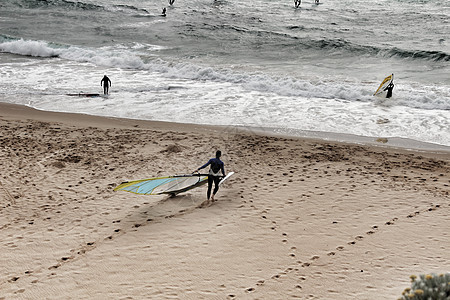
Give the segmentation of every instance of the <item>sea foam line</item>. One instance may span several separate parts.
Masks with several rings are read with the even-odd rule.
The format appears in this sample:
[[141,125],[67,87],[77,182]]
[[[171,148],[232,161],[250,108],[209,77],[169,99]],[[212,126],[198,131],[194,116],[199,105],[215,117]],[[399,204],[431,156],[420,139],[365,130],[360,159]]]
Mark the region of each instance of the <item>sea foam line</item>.
[[[246,90],[277,94],[281,96],[313,98],[336,99],[367,102],[380,101],[372,96],[373,91],[378,83],[369,84],[365,83],[323,80],[319,79],[313,82],[292,77],[275,77],[260,73],[246,73],[238,72],[227,69],[217,69],[210,67],[197,66],[189,63],[169,63],[150,54],[161,50],[160,46],[136,44],[130,45],[118,45],[114,47],[107,47],[92,49],[73,46],[67,46],[49,43],[44,41],[21,40],[8,39],[4,37],[2,43],[0,37],[0,51],[34,57],[57,57],[72,61],[91,63],[100,66],[128,69],[145,70],[160,73],[167,77],[201,81],[211,81],[232,83],[241,85]],[[416,108],[427,109],[450,110],[450,87],[443,86],[434,88],[428,88],[426,93],[418,91],[411,86],[403,84],[401,93],[396,97],[394,105],[399,105]]]

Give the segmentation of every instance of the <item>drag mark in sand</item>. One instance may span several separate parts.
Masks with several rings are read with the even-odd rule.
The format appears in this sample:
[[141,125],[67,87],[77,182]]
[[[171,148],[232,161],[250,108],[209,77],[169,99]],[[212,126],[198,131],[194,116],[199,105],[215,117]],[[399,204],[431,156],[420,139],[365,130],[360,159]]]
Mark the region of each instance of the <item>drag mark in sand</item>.
[[[127,196],[115,194],[111,190],[125,177],[145,176],[156,174],[167,168],[160,164],[162,156],[168,156],[179,153],[185,146],[174,146],[174,141],[183,141],[185,137],[184,133],[162,132],[148,130],[132,129],[100,129],[89,127],[76,129],[66,125],[29,120],[28,122],[8,121],[8,126],[2,126],[4,137],[0,137],[0,145],[11,153],[2,152],[3,178],[7,178],[7,186],[2,178],[0,189],[0,197],[2,201],[2,224],[0,224],[4,237],[2,247],[17,251],[24,267],[18,265],[7,267],[16,271],[6,273],[1,276],[0,285],[22,286],[39,282],[43,278],[56,276],[61,268],[74,261],[78,260],[104,243],[112,241],[120,236],[154,222],[159,222],[189,213],[202,206],[203,197],[193,200],[180,196],[175,199],[163,199],[145,208],[140,216],[133,213],[139,206],[128,204]],[[29,247],[44,247],[53,244],[51,252],[45,251],[30,257],[20,255]],[[167,172],[180,172],[190,168],[182,157],[172,157],[178,169],[167,170]],[[116,199],[107,207],[97,206],[98,199],[111,200]],[[129,143],[129,139],[139,141],[139,147]],[[122,215],[125,210],[133,211],[126,215]],[[148,143],[155,144],[150,148],[145,148]],[[25,290],[18,288],[16,292],[21,293]],[[183,201],[189,205],[180,207]],[[47,231],[42,236],[42,228]],[[201,144],[208,143],[200,139]]]
[[15,204],[15,200],[8,191],[0,180],[0,183],[1,191],[4,193],[6,200],[7,203],[4,205],[8,206],[12,204]]
[[[438,182],[440,178],[445,178],[445,173],[449,170],[446,162],[409,154],[410,159],[404,161],[399,154],[390,154],[386,152],[371,152],[370,155],[379,156],[379,165],[360,164],[355,168],[355,164],[342,170],[336,170],[336,174],[343,173],[352,180],[356,178],[365,178],[364,186],[384,181],[384,186],[380,186],[380,189],[402,190],[407,189],[426,191],[433,197],[449,196],[448,183],[442,182],[441,187],[437,187],[433,184],[429,185],[427,177],[431,177],[434,183]],[[395,225],[399,222],[442,207],[438,204],[429,207],[420,209],[416,207],[413,212],[403,218],[395,216],[385,221],[383,225],[374,225],[363,234],[356,235],[353,240],[347,242],[347,246],[339,245],[325,254],[329,257],[333,257],[359,243],[363,243],[367,237],[377,233],[385,226]],[[267,278],[258,280],[253,287],[246,288],[244,293],[255,293],[261,287],[272,281],[277,282],[288,274],[295,274],[294,277],[302,278],[302,282],[308,278],[303,275],[302,269],[311,267],[322,258],[318,255],[313,255],[307,261],[296,260],[295,264],[290,265],[282,271]],[[334,153],[333,154],[309,153],[302,156],[309,162],[321,163],[329,161],[342,161],[352,163],[352,152],[367,152],[366,148],[357,146],[347,148],[343,146],[341,152],[338,147],[328,145],[317,147]],[[260,218],[267,221],[267,226],[273,233],[281,230],[280,223],[270,217],[270,207],[258,208],[258,200],[250,195],[245,196],[246,201],[242,201],[241,209],[247,205],[252,209],[260,211]],[[287,232],[281,231],[281,242],[285,245],[289,256],[295,260],[297,256],[296,251],[302,248],[297,246],[288,246],[290,243]],[[282,163],[285,168],[290,168],[291,172],[283,172],[282,174],[272,171],[259,175],[273,178],[277,176],[290,176],[301,166],[291,167],[287,163]],[[302,178],[290,178],[284,186],[288,186],[292,183],[305,181],[310,179],[311,175],[307,175]],[[313,197],[316,192],[310,191],[302,194],[295,200],[299,201]],[[429,174],[422,174],[413,177],[406,175],[406,171],[413,169],[410,173],[415,174],[414,170],[431,172]],[[303,168],[304,172],[308,174],[314,164],[306,163]],[[351,185],[346,196],[350,195],[358,187],[357,183]],[[444,172],[439,177],[430,175],[440,171]],[[329,176],[331,170],[324,170],[323,175]],[[291,205],[295,199],[289,198],[286,204]],[[368,156],[355,153],[354,157],[364,157]],[[253,192],[258,192],[258,185],[254,185]],[[323,168],[313,168],[314,172],[319,172]],[[294,289],[302,289],[301,284],[297,284]],[[275,167],[278,163],[273,163],[268,165]],[[272,178],[268,182],[276,182]],[[317,193],[318,197],[325,193]],[[380,180],[375,177],[387,178]],[[281,183],[278,177],[277,183]]]
[[[327,265],[339,269],[339,263],[362,247],[367,249],[385,233],[401,233],[407,225],[433,214],[441,214],[450,207],[440,201],[448,196],[448,161],[423,156],[416,153],[399,153],[368,147],[234,133],[218,139],[217,131],[207,134],[132,128],[97,128],[31,121],[1,121],[8,138],[0,137],[0,145],[10,153],[2,159],[4,170],[2,183],[14,199],[15,204],[0,190],[1,199],[11,205],[2,208],[1,249],[5,266],[0,272],[1,291],[12,297],[26,295],[43,287],[51,291],[54,283],[97,255],[97,251],[106,250],[130,237],[134,231],[145,233],[163,223],[175,223],[184,216],[194,222],[194,213],[207,219],[220,215],[220,229],[216,237],[219,241],[224,237],[222,229],[246,227],[248,239],[236,244],[251,255],[258,254],[263,262],[256,271],[253,265],[229,267],[230,276],[212,282],[205,290],[214,290],[219,285],[223,296],[231,298],[258,298],[273,290],[281,295],[305,298],[317,298],[319,292],[310,292],[314,285],[328,276],[322,267]],[[174,198],[153,198],[113,192],[114,186],[125,180],[185,172],[211,155],[211,148],[225,149],[228,170],[239,170],[230,187],[221,191],[216,203],[204,203],[204,189]],[[212,243],[207,245],[213,250],[222,249],[221,243]],[[192,264],[188,276],[202,271]],[[185,251],[173,250],[185,262]],[[188,293],[195,292],[190,286],[179,293]],[[338,280],[346,280],[346,274],[338,274]],[[230,237],[236,240],[235,232],[230,230]],[[332,288],[324,298],[332,298]],[[162,279],[170,283],[170,276]],[[432,200],[419,199],[422,195]],[[417,202],[410,202],[411,195]],[[172,234],[183,240],[182,235]]]
[[[269,278],[258,280],[254,287],[250,287],[244,290],[246,293],[255,292],[260,287],[272,281],[278,282],[284,276],[291,274],[300,280],[299,284],[295,285],[295,289],[302,290],[301,282],[307,281],[307,277],[301,272],[302,268],[307,268],[312,266],[322,258],[318,255],[314,255],[309,260],[305,262],[298,260],[295,263],[284,268],[284,271],[277,273]],[[385,222],[384,226],[388,226],[395,225],[397,221],[405,220],[432,212],[443,207],[439,205],[432,205],[429,207],[415,212],[414,215],[410,214],[400,219],[395,217]],[[327,253],[327,256],[333,256],[338,255],[338,252],[347,250],[344,246],[336,246],[335,249],[337,252],[333,250]],[[354,240],[347,243],[350,246],[354,246],[357,242],[361,242],[365,239],[363,235],[357,235]],[[382,228],[375,224],[370,230],[365,233],[368,235],[372,235]],[[283,232],[281,235],[283,239],[282,242],[288,244],[289,242],[287,238],[288,234]],[[297,250],[296,246],[290,247],[291,253],[288,255],[295,259],[296,255],[291,252]],[[263,219],[267,219],[266,215],[268,211],[263,211],[264,215]],[[450,204],[447,205],[450,209]]]

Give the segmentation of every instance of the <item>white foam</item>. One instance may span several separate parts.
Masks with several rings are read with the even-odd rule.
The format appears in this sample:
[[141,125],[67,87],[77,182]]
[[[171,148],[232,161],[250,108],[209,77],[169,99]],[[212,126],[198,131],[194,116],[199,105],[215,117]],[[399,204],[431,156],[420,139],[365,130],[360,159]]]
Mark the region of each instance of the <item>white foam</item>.
[[0,44],[0,50],[6,52],[23,55],[29,56],[40,57],[52,57],[57,56],[61,53],[60,49],[57,49],[49,47],[48,43],[41,41],[33,41],[20,39],[20,40],[11,41],[7,41]]
[[[94,49],[71,46],[67,47],[53,45],[40,41],[19,40],[0,43],[0,50],[16,54],[44,57],[58,57],[72,61],[92,63],[99,66],[128,69],[145,70],[157,72],[166,77],[205,81],[226,82],[240,85],[247,90],[274,94],[282,96],[295,97],[335,99],[334,98],[352,101],[374,102],[372,94],[378,83],[360,83],[356,79],[348,80],[326,80],[314,82],[291,77],[268,76],[262,73],[247,73],[234,71],[227,69],[217,69],[185,63],[169,63],[159,59],[152,58],[148,53],[161,50],[159,46],[136,43],[129,45],[119,45]],[[395,102],[376,99],[382,106],[392,104],[415,108],[428,109],[450,110],[450,86],[422,86],[418,87],[411,83],[404,83],[397,85],[394,91],[394,98]]]

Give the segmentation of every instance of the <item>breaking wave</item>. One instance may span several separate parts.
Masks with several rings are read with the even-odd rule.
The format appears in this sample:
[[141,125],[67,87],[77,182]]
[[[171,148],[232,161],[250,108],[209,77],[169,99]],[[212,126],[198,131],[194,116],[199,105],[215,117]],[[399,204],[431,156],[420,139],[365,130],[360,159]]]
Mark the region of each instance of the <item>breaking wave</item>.
[[17,1],[14,1],[13,4],[18,6],[22,8],[31,9],[41,8],[54,7],[59,7],[67,9],[95,10],[103,9],[103,7],[98,5],[78,1],[58,0],[21,0]]

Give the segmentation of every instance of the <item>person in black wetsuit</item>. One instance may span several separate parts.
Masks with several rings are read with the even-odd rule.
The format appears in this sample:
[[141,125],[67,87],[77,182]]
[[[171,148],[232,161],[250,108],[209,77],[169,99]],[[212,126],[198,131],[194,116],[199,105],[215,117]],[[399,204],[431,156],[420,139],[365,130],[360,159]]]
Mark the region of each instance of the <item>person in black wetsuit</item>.
[[[210,169],[208,175],[208,182],[207,199],[209,202],[210,196],[211,196],[211,200],[214,201],[214,196],[217,192],[219,189],[219,183],[222,176],[225,177],[224,163],[220,160],[221,155],[221,151],[219,149],[216,153],[216,157],[211,159],[205,164],[197,169],[195,172],[197,172],[202,169],[208,167],[206,166],[210,165]],[[211,195],[211,191],[213,183],[215,185],[212,196]]]
[[107,95],[109,91],[109,86],[111,86],[111,82],[109,78],[105,75],[104,75],[103,79],[101,81],[101,86],[103,85],[104,90],[104,94]]
[[386,91],[387,89],[387,93],[386,98],[390,98],[392,97],[394,85],[392,81],[384,90]]
[[296,8],[298,8],[301,4],[301,0],[294,0],[295,9]]

